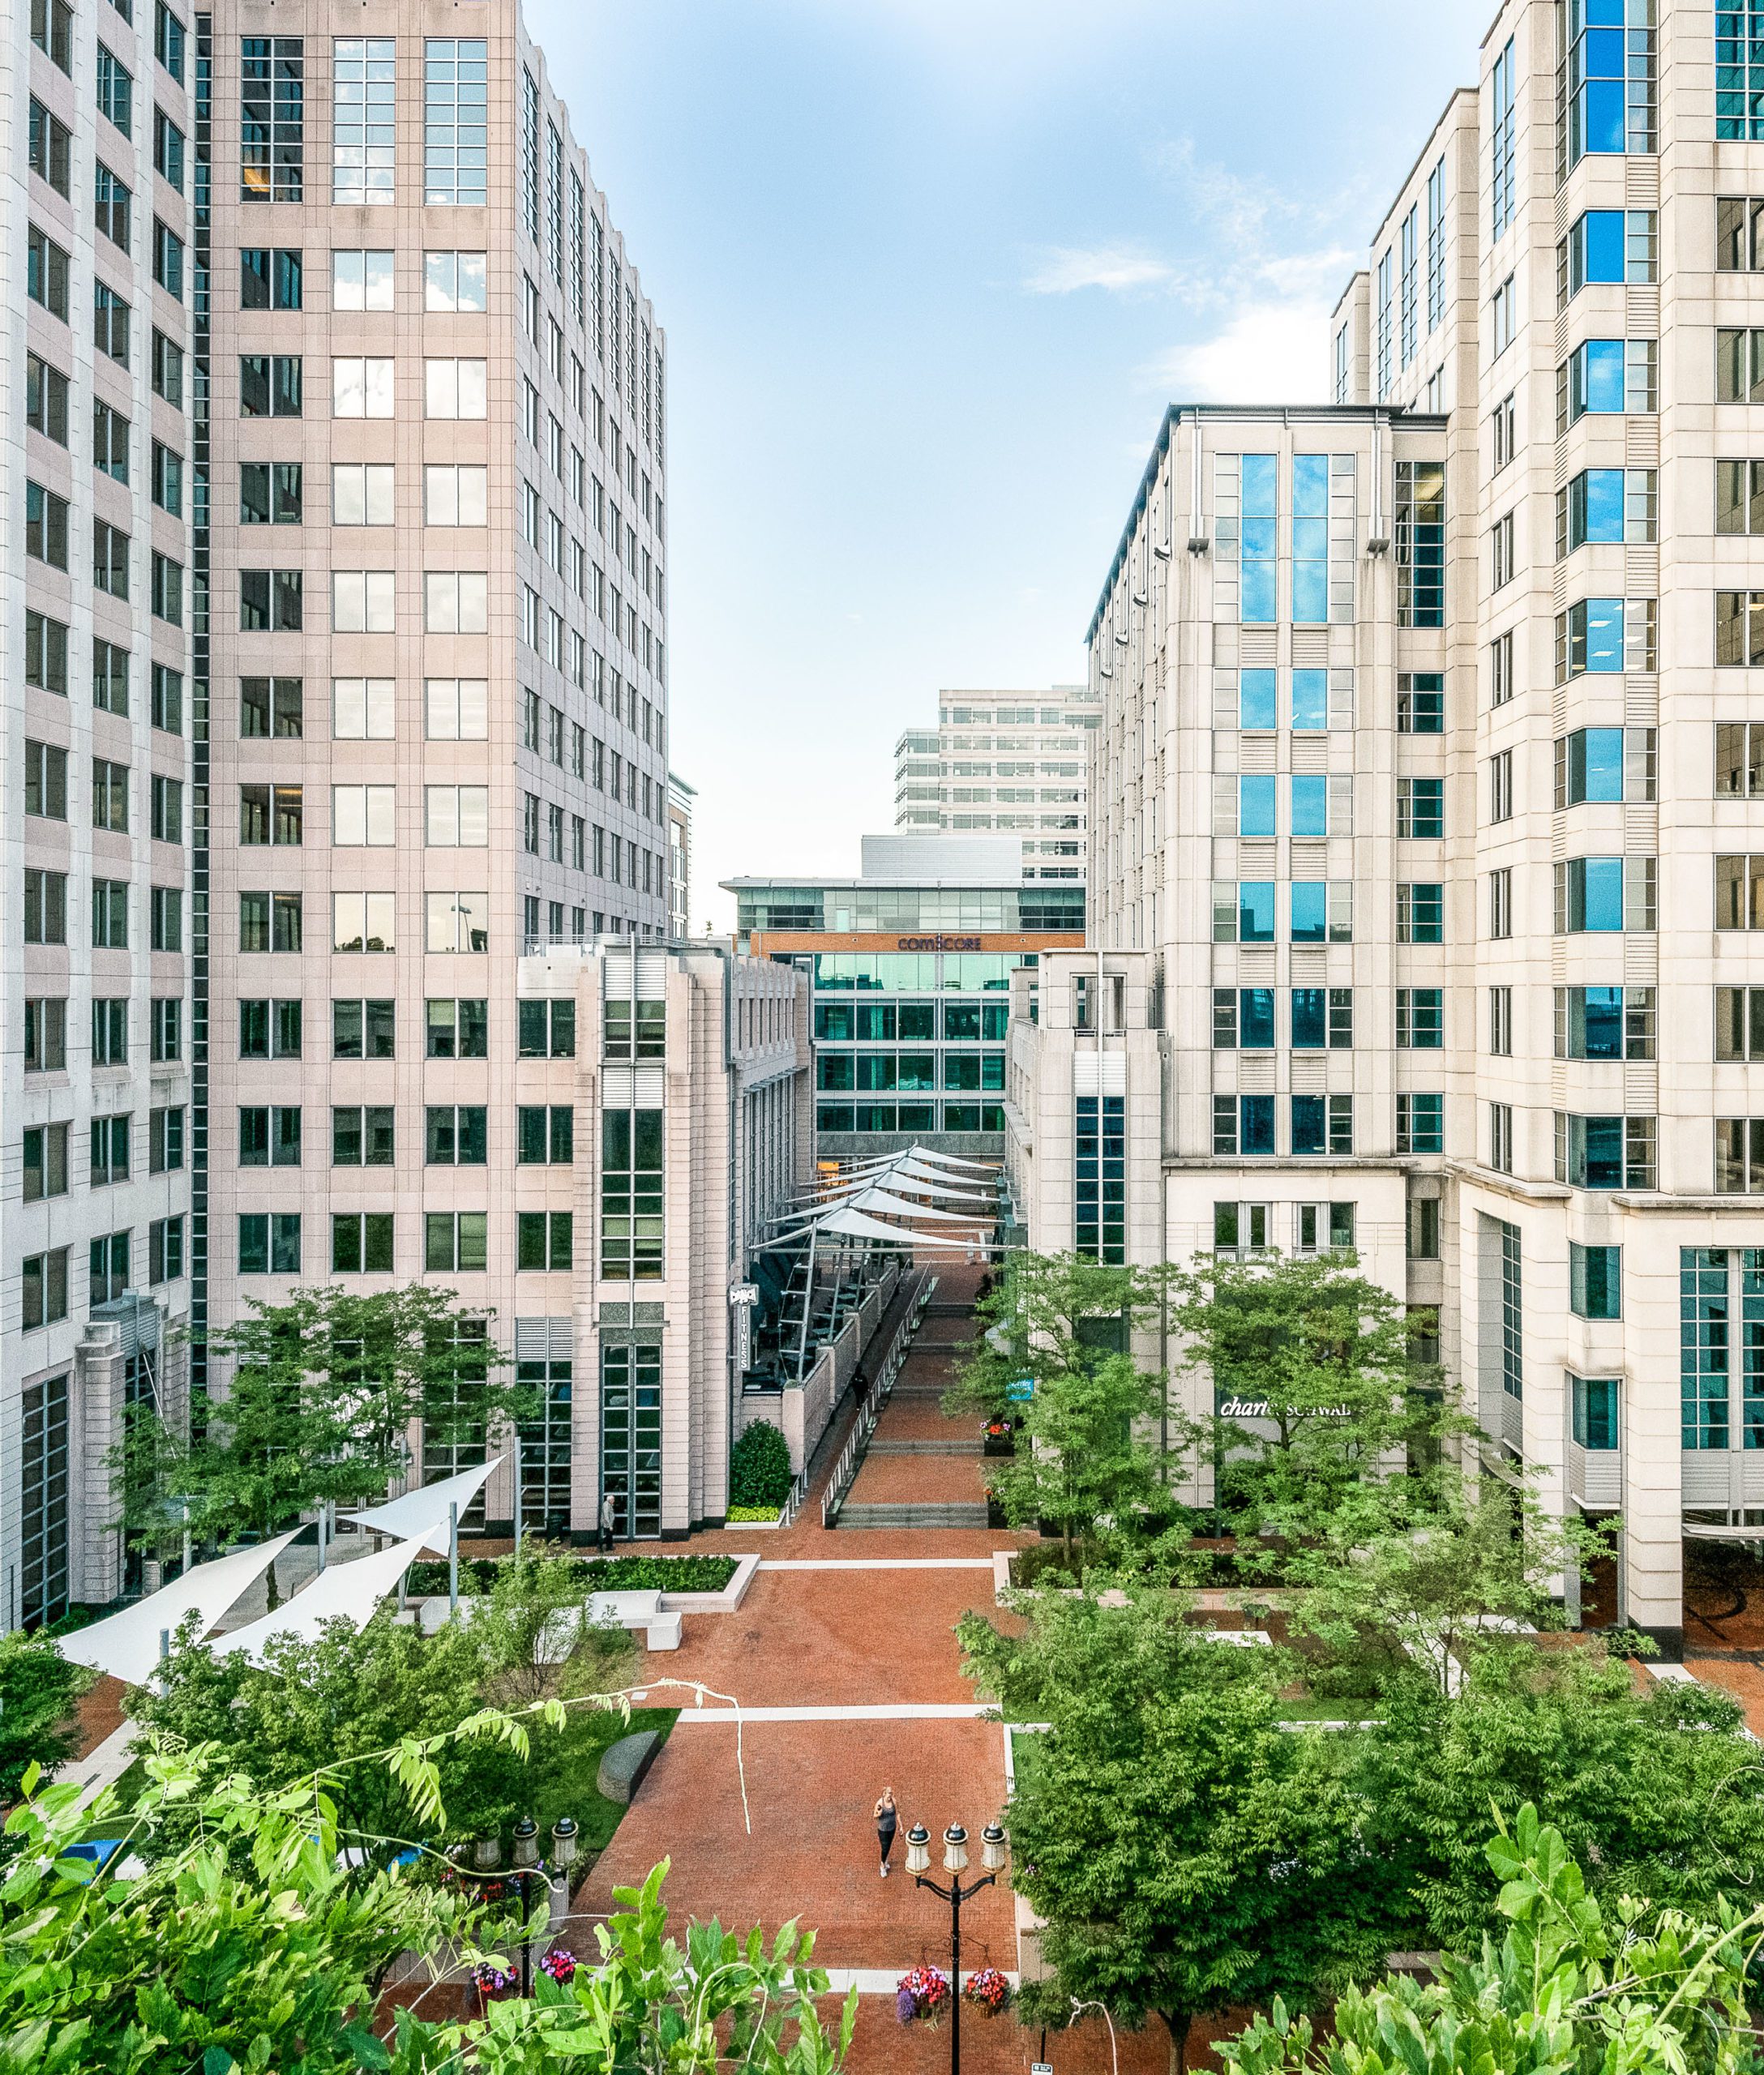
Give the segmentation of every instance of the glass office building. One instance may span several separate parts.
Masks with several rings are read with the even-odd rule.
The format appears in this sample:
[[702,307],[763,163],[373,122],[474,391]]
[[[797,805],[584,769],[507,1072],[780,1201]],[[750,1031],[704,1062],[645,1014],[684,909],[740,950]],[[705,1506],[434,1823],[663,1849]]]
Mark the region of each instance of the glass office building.
[[863,875],[835,881],[735,879],[738,939],[743,949],[803,967],[811,974],[818,1157],[824,1162],[850,1161],[915,1141],[982,1157],[1002,1154],[1010,976],[1047,950],[1082,946],[1084,889],[1025,882],[1015,841],[940,836],[864,838]]

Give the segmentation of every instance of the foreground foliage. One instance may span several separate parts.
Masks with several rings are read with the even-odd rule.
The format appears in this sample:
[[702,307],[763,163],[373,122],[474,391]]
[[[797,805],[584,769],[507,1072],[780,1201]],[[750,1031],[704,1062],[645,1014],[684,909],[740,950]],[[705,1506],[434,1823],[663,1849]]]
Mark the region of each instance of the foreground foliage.
[[1542,1826],[1529,1805],[1485,1848],[1489,1867],[1501,1882],[1501,1936],[1485,1936],[1477,1958],[1444,1960],[1436,1984],[1394,1976],[1368,1991],[1350,1990],[1334,2007],[1332,2034],[1319,2036],[1308,2017],[1291,2017],[1282,2003],[1219,2051],[1233,2075],[1479,2075],[1512,2069],[1533,2075],[1641,2075],[1643,2070],[1675,2070],[1677,2075],[1749,2075],[1758,2062],[1745,1995],[1747,1967],[1759,1944],[1760,1909],[1743,1916],[1723,1899],[1707,1919],[1624,1897],[1607,1911],[1586,1893],[1582,1874],[1555,1829]]
[[[407,2009],[381,2020],[375,2003],[395,1961],[410,1954],[438,1974],[479,1957],[480,1918],[469,1902],[405,1871],[341,1870],[332,1797],[310,1778],[268,1795],[239,1778],[209,1778],[200,1758],[157,1751],[148,1759],[149,1783],[126,1827],[131,1845],[182,1807],[184,1842],[137,1872],[112,1872],[66,1855],[88,1825],[72,1786],[42,1787],[33,1774],[6,1829],[16,1861],[0,1893],[0,2075],[226,2075],[250,2069],[289,2075],[536,2075],[553,2069],[708,2075],[721,2065],[718,2036],[754,2075],[837,2075],[852,2034],[855,1999],[830,2039],[812,2008],[827,1981],[811,1968],[812,1938],[787,1925],[768,1948],[757,1930],[740,1939],[715,1924],[690,1927],[683,1947],[666,1937],[663,1863],[597,1932],[597,1955],[562,1987],[539,1974],[532,2001],[500,2002],[469,2022],[434,2022]],[[437,1777],[427,1753],[375,1753],[373,1766],[394,1769],[432,1816]],[[506,1717],[476,1732],[519,1750],[525,1731]]]

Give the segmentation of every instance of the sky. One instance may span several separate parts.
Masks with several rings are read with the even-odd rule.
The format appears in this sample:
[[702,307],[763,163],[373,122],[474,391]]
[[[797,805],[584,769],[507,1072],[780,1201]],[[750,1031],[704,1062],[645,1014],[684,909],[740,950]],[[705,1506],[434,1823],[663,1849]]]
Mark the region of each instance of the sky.
[[1494,0],[525,0],[529,21],[668,336],[670,764],[697,791],[691,924],[730,927],[733,905],[716,883],[734,874],[853,875],[860,834],[893,826],[893,746],[903,727],[934,725],[940,687],[1039,687],[1083,678],[1083,636],[1167,402],[1320,401],[1325,395],[1328,314],[1453,89],[1473,80]]

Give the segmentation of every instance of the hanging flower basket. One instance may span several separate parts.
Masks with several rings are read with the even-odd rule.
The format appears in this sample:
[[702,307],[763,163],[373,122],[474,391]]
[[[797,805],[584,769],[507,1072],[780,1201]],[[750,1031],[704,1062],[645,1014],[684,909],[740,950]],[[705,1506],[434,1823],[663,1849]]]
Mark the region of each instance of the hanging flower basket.
[[912,1969],[901,1977],[897,1992],[897,2014],[901,2022],[906,2023],[916,2018],[935,2026],[949,2005],[951,1992],[948,1977],[934,1966],[923,1965]]
[[493,1962],[484,1960],[473,1964],[469,1978],[482,2005],[507,1996],[515,1989],[518,1978],[513,1971],[499,1967]]
[[1004,1974],[989,1965],[969,1975],[963,1991],[968,2000],[988,2017],[1002,2013],[1008,2006],[1012,1994],[1011,1985]]
[[551,1949],[538,1962],[539,1970],[560,1986],[567,1986],[577,1969],[578,1962],[575,1955],[567,1949],[560,1946]]

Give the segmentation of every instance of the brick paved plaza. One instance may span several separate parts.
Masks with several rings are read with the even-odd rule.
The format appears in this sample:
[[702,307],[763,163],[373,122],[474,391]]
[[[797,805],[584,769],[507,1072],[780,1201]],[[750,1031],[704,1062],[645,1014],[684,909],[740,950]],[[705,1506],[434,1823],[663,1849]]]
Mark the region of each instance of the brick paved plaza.
[[[605,1855],[574,1898],[578,1913],[606,1911],[614,1887],[636,1883],[662,1857],[673,1862],[666,1893],[677,1915],[773,1928],[794,1915],[817,1932],[816,1959],[831,1969],[901,1970],[923,1960],[948,1966],[948,1910],[904,1872],[904,1831],[921,1819],[935,1836],[957,1819],[977,1838],[1006,1800],[1002,1726],[979,1719],[902,1716],[909,1707],[978,1708],[962,1674],[953,1626],[968,1609],[994,1611],[992,1554],[1022,1539],[994,1530],[821,1528],[819,1487],[790,1530],[758,1534],[737,1528],[693,1538],[690,1549],[760,1551],[763,1566],[735,1615],[689,1617],[679,1653],[646,1660],[657,1676],[697,1681],[752,1709],[861,1709],[863,1718],[747,1721],[742,1739],[752,1833],[744,1827],[734,1722],[708,1702],[716,1718],[696,1720],[689,1705]],[[935,1504],[984,1497],[975,1422],[946,1420],[937,1405],[970,1321],[932,1311],[882,1417],[853,1498]],[[857,2071],[947,2068],[948,2031],[897,2023],[890,1996],[866,1994],[854,2058]],[[1013,1899],[1005,1880],[964,1910],[963,1966],[1017,1967]],[[963,2067],[980,2075],[1027,2070],[1040,2040],[1008,2017],[991,2022],[970,2013],[963,2023]],[[1084,2075],[1112,2067],[1107,2032],[1094,2021],[1049,2044],[1058,2075]],[[894,1786],[902,1823],[892,1877],[879,1877],[871,1808],[886,1785]],[[1120,2035],[1119,2066],[1123,2072],[1165,2069],[1168,2040],[1156,2025],[1141,2038]],[[978,1269],[939,1268],[938,1304],[971,1300]],[[914,1453],[888,1453],[887,1443],[916,1442]]]

